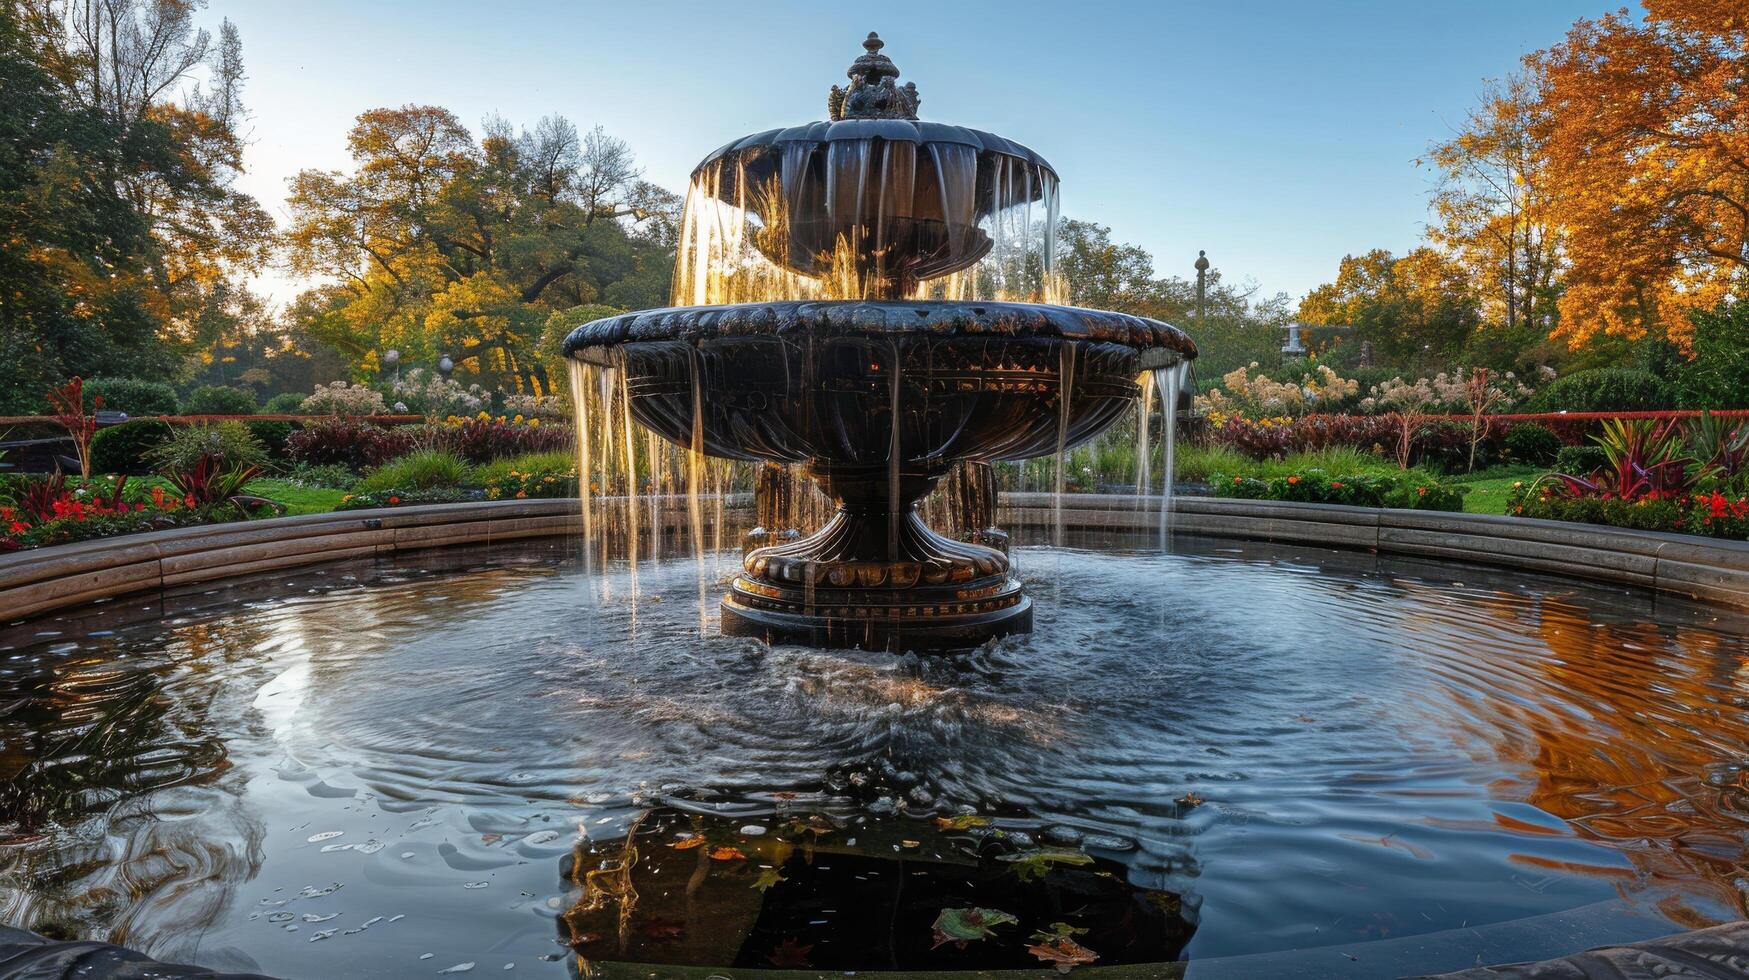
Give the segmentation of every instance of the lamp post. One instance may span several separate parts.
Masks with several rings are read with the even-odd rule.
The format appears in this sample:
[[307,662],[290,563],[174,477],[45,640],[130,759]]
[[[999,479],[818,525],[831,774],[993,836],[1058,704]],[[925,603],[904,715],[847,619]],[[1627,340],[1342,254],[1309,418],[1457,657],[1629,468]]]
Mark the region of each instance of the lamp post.
[[1197,276],[1196,283],[1197,322],[1199,330],[1205,326],[1206,275],[1210,265],[1206,257],[1206,251],[1199,249],[1199,255],[1194,264]]
[[447,381],[453,371],[455,366],[454,362],[449,355],[446,354],[441,356],[437,363],[437,369],[441,376]]
[[384,368],[394,371],[395,383],[399,383],[399,368],[401,357],[399,350],[392,348],[382,352],[381,363]]

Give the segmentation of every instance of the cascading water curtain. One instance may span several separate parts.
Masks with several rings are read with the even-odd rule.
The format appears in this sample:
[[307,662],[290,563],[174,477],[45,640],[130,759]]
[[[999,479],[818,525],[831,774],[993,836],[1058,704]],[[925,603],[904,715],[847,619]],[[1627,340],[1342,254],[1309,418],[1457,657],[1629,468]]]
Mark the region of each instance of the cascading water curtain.
[[[989,244],[975,263],[933,276],[925,268],[900,299],[1064,303],[1067,293],[1056,271],[1059,198],[1057,176],[1042,164],[1002,154],[981,154],[970,145],[868,139],[788,142],[746,153],[727,152],[697,169],[688,188],[680,226],[671,301],[675,306],[872,298],[891,286],[896,272],[883,264],[891,235],[916,231],[907,221],[920,206],[940,210],[949,254]],[[694,553],[715,553],[740,541],[724,536],[727,494],[752,490],[761,465],[703,457],[701,364],[695,358],[693,445],[682,448],[638,430],[624,373],[610,366],[571,364],[581,518],[588,561],[596,565],[659,556],[673,548],[661,535],[684,524]],[[782,479],[788,491],[774,494],[781,507],[763,514],[774,532],[812,533],[829,521],[836,506],[798,466],[790,466]],[[700,565],[701,596],[722,571]],[[926,516],[947,509],[932,497],[922,508]],[[895,370],[890,393],[897,400],[902,386]],[[903,406],[890,406],[896,422]]]
[[[879,263],[887,250],[884,237],[903,225],[921,196],[940,201],[947,216],[948,246],[964,247],[959,237],[975,232],[989,238],[990,250],[970,267],[923,280],[906,298],[1064,303],[1067,293],[1056,271],[1056,237],[1060,211],[1057,176],[1041,164],[1003,155],[986,156],[988,179],[981,179],[976,148],[955,144],[918,145],[907,141],[872,139],[784,143],[760,156],[726,154],[699,168],[689,186],[682,215],[671,303],[682,306],[799,300],[862,299],[874,297],[876,283],[891,272]],[[820,241],[819,228],[843,229],[843,234]],[[871,257],[859,266],[857,255]]]

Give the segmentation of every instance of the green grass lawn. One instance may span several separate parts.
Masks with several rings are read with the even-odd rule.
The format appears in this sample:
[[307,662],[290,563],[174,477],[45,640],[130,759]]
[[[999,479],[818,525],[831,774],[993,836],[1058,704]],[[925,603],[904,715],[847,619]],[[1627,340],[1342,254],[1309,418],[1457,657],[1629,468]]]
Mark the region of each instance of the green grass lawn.
[[327,512],[336,508],[347,491],[335,489],[313,488],[273,478],[263,478],[252,481],[246,488],[247,492],[271,499],[285,507],[287,516]]
[[1447,482],[1468,489],[1464,502],[1464,510],[1469,513],[1502,514],[1506,512],[1507,496],[1513,484],[1519,481],[1530,482],[1547,471],[1541,468],[1525,466],[1501,467],[1488,468],[1473,475],[1462,474],[1446,478]]

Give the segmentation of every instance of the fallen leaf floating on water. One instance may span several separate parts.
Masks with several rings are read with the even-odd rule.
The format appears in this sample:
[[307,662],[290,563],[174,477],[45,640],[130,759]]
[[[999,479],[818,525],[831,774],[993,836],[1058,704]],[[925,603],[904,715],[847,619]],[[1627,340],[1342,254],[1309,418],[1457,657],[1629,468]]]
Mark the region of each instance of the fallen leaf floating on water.
[[671,848],[682,850],[694,848],[703,845],[706,841],[703,835],[690,836],[669,844]]
[[713,861],[745,860],[747,855],[738,848],[730,846],[721,846],[714,848],[708,855]]
[[1048,943],[1042,943],[1027,947],[1028,951],[1041,961],[1052,964],[1059,973],[1068,974],[1075,966],[1090,964],[1099,959],[1098,954],[1082,946],[1071,938],[1062,937]]
[[811,965],[808,956],[814,945],[801,945],[793,938],[788,938],[778,945],[768,957],[773,966],[784,969],[808,969]]
[[316,843],[332,839],[343,835],[344,831],[329,831],[327,832],[322,832],[312,835],[307,838],[307,843]]
[[988,818],[974,814],[962,814],[950,818],[938,817],[935,821],[938,827],[943,830],[954,831],[962,831],[978,827],[988,826],[990,822]]
[[1037,944],[1047,944],[1085,934],[1090,930],[1086,928],[1073,926],[1069,923],[1060,921],[1052,923],[1049,929],[1037,931],[1032,935],[1031,940]]
[[775,885],[785,880],[780,871],[774,868],[767,868],[761,872],[750,887],[763,892]]
[[439,975],[446,974],[457,974],[471,971],[476,966],[476,962],[469,962],[459,963],[448,968],[438,971]]
[[504,838],[502,834],[494,833],[488,833],[482,835],[481,839],[483,844],[489,845],[500,841]]
[[646,923],[642,930],[647,937],[653,941],[663,942],[677,940],[683,937],[685,932],[684,926],[678,923],[659,918],[655,918]]
[[1200,806],[1204,803],[1204,799],[1198,792],[1192,791],[1177,799],[1176,801],[1179,805],[1192,808]]
[[933,925],[934,948],[953,941],[962,950],[969,942],[993,937],[994,926],[1018,923],[1017,917],[1000,910],[974,907],[970,908],[944,908],[939,914]]
[[1014,872],[1021,881],[1028,882],[1042,878],[1049,873],[1052,865],[1086,866],[1093,863],[1092,857],[1084,853],[1076,851],[1033,851],[1002,855],[999,860],[1014,864]]
[[1372,844],[1387,848],[1400,848],[1416,858],[1424,860],[1430,860],[1435,856],[1426,849],[1405,841],[1395,839],[1394,835],[1387,835],[1380,837],[1372,837],[1344,833],[1339,836],[1360,843]]

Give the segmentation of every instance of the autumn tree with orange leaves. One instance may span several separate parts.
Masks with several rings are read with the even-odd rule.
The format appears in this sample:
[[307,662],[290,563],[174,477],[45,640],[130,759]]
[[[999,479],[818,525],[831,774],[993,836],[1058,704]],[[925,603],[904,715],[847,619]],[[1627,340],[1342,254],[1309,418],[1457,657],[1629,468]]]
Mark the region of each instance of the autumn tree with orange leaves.
[[1715,308],[1728,297],[1743,298],[1749,278],[1749,7],[1740,0],[1645,0],[1645,22],[1636,24],[1626,11],[1576,23],[1563,42],[1528,59],[1542,89],[1540,191],[1546,195],[1550,216],[1562,226],[1567,267],[1556,335],[1579,347],[1601,336],[1664,337],[1685,348],[1691,335],[1690,310]]

